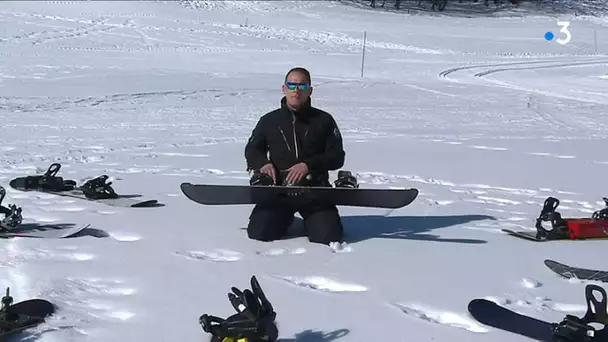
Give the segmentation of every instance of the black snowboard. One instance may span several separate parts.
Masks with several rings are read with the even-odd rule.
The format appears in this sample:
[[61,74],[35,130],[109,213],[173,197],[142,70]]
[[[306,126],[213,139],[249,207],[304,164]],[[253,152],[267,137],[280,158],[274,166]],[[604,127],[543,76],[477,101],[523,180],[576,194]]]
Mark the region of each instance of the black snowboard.
[[[604,326],[608,325],[607,300],[606,290],[599,286],[590,284],[585,287],[585,294],[587,305],[587,311],[583,318],[568,314],[560,323],[552,323],[536,319],[532,317],[516,313],[489,300],[480,298],[472,300],[468,306],[468,311],[476,320],[485,325],[509,332],[535,340],[545,342],[565,341],[596,342],[604,342],[608,340],[608,328],[597,329],[591,324],[598,323]],[[601,296],[600,301],[593,293],[597,291]]]
[[560,263],[553,260],[547,259],[543,262],[549,269],[561,276],[568,279],[572,278],[577,279],[591,281],[597,281],[604,282],[608,283],[608,271],[604,271],[589,269],[575,267]]
[[468,311],[476,320],[483,324],[499,329],[540,341],[549,342],[553,342],[553,328],[551,323],[536,319],[528,316],[522,315],[503,307],[489,300],[483,299],[474,299],[468,305]]
[[183,193],[191,200],[200,204],[209,205],[237,205],[260,204],[266,203],[270,204],[288,201],[295,204],[308,202],[313,200],[319,202],[341,206],[369,207],[380,208],[401,208],[410,204],[418,197],[418,190],[414,188],[408,189],[372,189],[350,188],[292,186],[242,185],[214,185],[182,183],[180,187]]
[[[49,301],[41,299],[31,299],[9,305],[8,307],[4,307],[0,315],[0,340],[4,341],[4,339],[12,335],[33,327],[45,322],[45,318],[55,313],[55,306]],[[4,300],[8,298],[8,294],[2,299]]]

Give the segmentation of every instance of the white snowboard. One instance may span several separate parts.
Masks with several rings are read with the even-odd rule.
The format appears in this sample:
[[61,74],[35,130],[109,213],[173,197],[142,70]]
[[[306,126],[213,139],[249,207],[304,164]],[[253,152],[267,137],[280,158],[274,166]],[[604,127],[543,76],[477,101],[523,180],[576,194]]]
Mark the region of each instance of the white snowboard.
[[21,225],[17,228],[6,231],[0,231],[0,238],[23,237],[57,239],[70,237],[82,231],[90,226],[90,224],[77,225],[47,224],[26,223]]

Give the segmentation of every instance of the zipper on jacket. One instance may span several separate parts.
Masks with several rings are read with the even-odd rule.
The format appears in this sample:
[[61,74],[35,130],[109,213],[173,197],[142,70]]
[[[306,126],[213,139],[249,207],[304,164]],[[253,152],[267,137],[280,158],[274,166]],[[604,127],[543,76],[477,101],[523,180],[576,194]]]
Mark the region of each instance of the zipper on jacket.
[[[300,158],[299,157],[299,153],[297,140],[296,125],[295,127],[296,122],[296,118],[294,114],[292,112],[292,127],[294,143],[294,151],[296,159]],[[285,134],[280,125],[279,124],[278,128],[289,151],[292,151]],[[306,134],[308,133],[307,131]]]
[[289,145],[285,135],[281,127],[279,125],[278,127],[282,136],[287,147],[290,152],[291,150],[291,149]]
[[296,160],[299,158],[298,146],[297,139],[296,128],[295,124],[296,122],[296,118],[294,114],[292,124],[293,128],[293,132],[294,144]]

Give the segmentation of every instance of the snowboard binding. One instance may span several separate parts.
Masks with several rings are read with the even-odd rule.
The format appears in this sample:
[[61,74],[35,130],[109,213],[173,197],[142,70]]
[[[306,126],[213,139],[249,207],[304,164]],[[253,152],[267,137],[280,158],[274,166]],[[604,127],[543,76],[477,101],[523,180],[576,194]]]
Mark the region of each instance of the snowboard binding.
[[112,182],[106,182],[110,178],[106,175],[103,175],[96,178],[88,180],[79,188],[87,198],[96,200],[101,199],[107,199],[118,198],[118,196],[114,190],[111,186]]
[[232,305],[237,313],[225,319],[206,314],[200,316],[199,321],[204,331],[212,335],[211,342],[275,342],[278,338],[278,330],[274,322],[276,317],[273,307],[262,290],[254,275],[250,281],[252,290],[246,289],[242,291],[235,287],[231,287],[232,293],[228,293],[228,297]]
[[[553,197],[549,197],[545,200],[543,208],[539,216],[536,220],[537,238],[548,239],[563,239],[567,238],[567,228],[565,225],[560,213],[555,211],[561,202],[558,199]],[[550,222],[552,228],[547,229],[543,226],[543,222]]]
[[[553,323],[554,342],[596,342],[608,340],[608,328],[607,295],[605,290],[601,286],[591,284],[586,286],[585,293],[587,304],[587,313],[581,318],[571,315],[566,315],[565,319],[559,323]],[[600,292],[602,299],[598,301],[593,294],[594,290]],[[605,326],[602,329],[598,330],[589,324],[593,323]]]
[[[546,240],[578,239],[593,238],[604,238],[608,237],[608,198],[603,198],[606,206],[604,209],[594,212],[591,218],[564,218],[556,210],[560,202],[557,198],[549,197],[545,200],[542,211],[536,221],[537,239]],[[543,226],[543,222],[550,222],[551,227],[547,229]]]
[[72,180],[65,180],[57,175],[61,167],[60,163],[53,163],[43,175],[29,176],[18,178],[10,182],[13,187],[24,189],[37,189],[57,192],[74,190],[76,187],[76,182]]
[[11,230],[21,225],[23,219],[22,214],[22,209],[14,205],[10,205],[7,207],[2,206],[2,203],[6,195],[6,189],[0,186],[0,213],[4,214],[5,217],[0,221],[0,231],[5,230]]
[[266,186],[270,186],[274,185],[274,181],[273,181],[272,177],[264,173],[257,171],[255,172],[254,172],[250,179],[250,185],[253,186],[261,186],[259,185]]
[[340,170],[342,171],[338,171],[337,179],[334,183],[335,187],[338,188],[358,188],[359,186],[355,177],[352,173],[352,172],[345,170]]
[[25,315],[16,313],[12,310],[14,299],[9,295],[10,288],[7,288],[6,291],[5,296],[3,296],[1,300],[0,317],[0,334],[8,333],[12,331],[16,331],[20,330],[25,327],[29,326],[33,326],[38,324],[44,321],[43,317],[38,317]]
[[3,296],[1,300],[0,317],[1,330],[4,331],[7,327],[8,323],[9,325],[11,321],[16,321],[18,318],[18,316],[10,312],[10,308],[14,301],[10,294],[10,288],[7,288],[6,291],[5,296]]
[[608,220],[608,198],[604,197],[601,199],[603,199],[605,206],[606,207],[593,213],[592,216],[593,219],[604,220]]

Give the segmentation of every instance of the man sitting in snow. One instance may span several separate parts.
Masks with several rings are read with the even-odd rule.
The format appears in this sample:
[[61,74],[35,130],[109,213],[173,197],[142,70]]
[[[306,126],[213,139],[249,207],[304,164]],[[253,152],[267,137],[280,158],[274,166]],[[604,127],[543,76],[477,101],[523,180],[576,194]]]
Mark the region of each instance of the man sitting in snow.
[[[281,101],[281,107],[262,116],[253,130],[245,149],[245,155],[249,171],[272,178],[273,184],[296,185],[303,181],[310,186],[330,186],[328,171],[340,169],[344,164],[345,156],[341,134],[333,117],[328,113],[311,106],[310,96],[312,92],[310,72],[303,68],[293,68],[286,75],[282,89],[284,96]],[[285,236],[289,227],[293,223],[295,212],[300,212],[310,242],[326,244],[342,240],[343,229],[337,206],[315,203],[301,207],[294,207],[285,202],[277,205],[256,205],[252,211],[247,229],[249,238],[262,241],[273,241]]]

